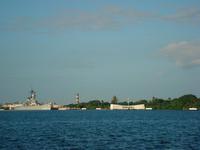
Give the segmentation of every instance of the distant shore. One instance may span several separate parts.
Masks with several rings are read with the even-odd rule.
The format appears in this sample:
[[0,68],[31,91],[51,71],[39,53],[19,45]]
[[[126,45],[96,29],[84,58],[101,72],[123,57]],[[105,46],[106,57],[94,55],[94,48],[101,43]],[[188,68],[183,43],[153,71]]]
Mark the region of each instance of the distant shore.
[[[200,110],[200,98],[198,98],[194,95],[190,94],[186,95],[184,95],[178,98],[170,99],[172,98],[164,99],[154,97],[150,100],[142,100],[134,101],[136,102],[130,101],[118,102],[118,100],[116,96],[113,96],[113,99],[109,102],[101,100],[94,100],[87,102],[81,102],[77,104],[59,105],[55,105],[57,104],[52,105],[52,110],[109,110],[111,106],[111,104],[116,104],[126,107],[124,106],[128,106],[125,108],[129,109],[128,107],[132,105],[144,105],[144,108],[142,109],[149,110]],[[0,105],[0,110],[8,110],[11,104],[12,105],[20,105],[17,103],[6,103]]]

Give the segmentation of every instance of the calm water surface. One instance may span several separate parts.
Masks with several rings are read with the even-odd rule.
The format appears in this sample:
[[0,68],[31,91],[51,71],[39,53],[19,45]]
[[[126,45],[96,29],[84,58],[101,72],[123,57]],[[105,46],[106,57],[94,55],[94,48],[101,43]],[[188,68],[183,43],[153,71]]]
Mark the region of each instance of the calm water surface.
[[200,149],[200,111],[97,111],[92,111],[4,111],[0,112],[0,149],[21,149],[19,150],[28,149],[97,149],[101,150],[108,149],[180,149]]

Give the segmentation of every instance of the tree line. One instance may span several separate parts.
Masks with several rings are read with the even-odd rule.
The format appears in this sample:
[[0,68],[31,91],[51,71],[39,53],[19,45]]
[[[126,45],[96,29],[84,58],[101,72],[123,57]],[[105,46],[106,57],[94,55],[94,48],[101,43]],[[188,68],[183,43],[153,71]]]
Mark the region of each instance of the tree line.
[[117,97],[115,96],[113,96],[110,102],[106,102],[102,100],[94,100],[87,102],[83,102],[79,104],[73,104],[65,105],[65,106],[73,108],[82,108],[93,109],[97,108],[108,109],[110,108],[110,104],[130,105],[145,104],[145,107],[149,107],[153,109],[162,109],[180,110],[187,109],[193,107],[200,109],[200,98],[198,98],[194,95],[190,94],[186,95],[184,95],[178,98],[170,99],[172,98],[164,99],[154,97],[150,100],[139,100],[135,102],[131,101],[130,102],[128,101],[119,102]]
[[[194,95],[190,94],[186,95],[184,95],[178,98],[170,99],[172,98],[164,99],[154,97],[150,100],[139,100],[135,102],[131,101],[125,101],[119,102],[118,98],[115,96],[114,95],[110,101],[110,102],[105,101],[101,100],[92,100],[88,102],[84,102],[77,104],[72,104],[64,105],[67,107],[80,109],[81,108],[94,109],[98,108],[105,109],[109,109],[111,104],[130,105],[145,104],[145,107],[148,107],[156,110],[156,109],[160,110],[164,109],[162,110],[188,110],[188,108],[194,107],[200,109],[200,98],[198,98]],[[0,109],[3,108],[1,103],[0,105]]]

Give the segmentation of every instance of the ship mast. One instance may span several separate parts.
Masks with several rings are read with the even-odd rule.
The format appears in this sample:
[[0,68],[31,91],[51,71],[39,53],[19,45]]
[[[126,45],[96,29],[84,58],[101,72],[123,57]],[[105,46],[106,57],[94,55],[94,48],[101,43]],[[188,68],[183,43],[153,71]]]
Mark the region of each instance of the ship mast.
[[31,99],[36,99],[36,92],[33,90],[31,90]]

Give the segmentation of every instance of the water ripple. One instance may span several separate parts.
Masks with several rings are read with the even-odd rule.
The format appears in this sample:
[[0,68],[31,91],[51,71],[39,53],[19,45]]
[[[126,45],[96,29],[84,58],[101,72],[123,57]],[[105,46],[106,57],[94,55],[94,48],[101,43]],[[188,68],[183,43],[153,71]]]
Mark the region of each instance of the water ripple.
[[200,149],[200,112],[178,111],[30,111],[9,111],[5,112],[0,112],[0,149],[18,149],[22,150],[31,149],[100,149],[98,150],[107,149],[185,149]]

